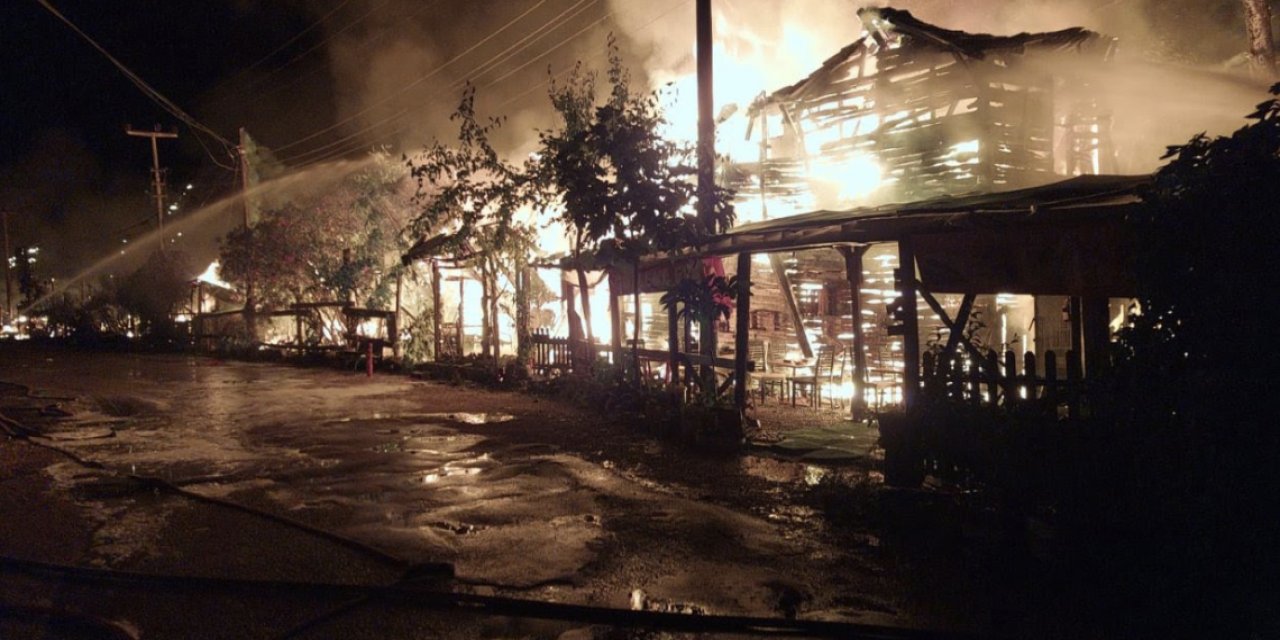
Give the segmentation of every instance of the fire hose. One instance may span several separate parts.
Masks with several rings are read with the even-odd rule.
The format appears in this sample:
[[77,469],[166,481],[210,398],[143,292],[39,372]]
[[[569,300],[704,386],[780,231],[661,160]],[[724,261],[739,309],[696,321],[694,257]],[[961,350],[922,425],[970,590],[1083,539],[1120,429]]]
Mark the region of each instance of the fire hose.
[[[275,514],[187,490],[168,480],[126,473],[124,477],[142,487],[170,493],[263,518],[342,545],[404,569],[403,578],[390,585],[380,585],[224,578],[142,573],[63,565],[0,555],[0,570],[18,572],[32,576],[123,587],[232,594],[304,594],[325,598],[346,597],[349,601],[286,632],[282,637],[292,637],[374,600],[438,611],[452,611],[480,615],[538,619],[679,632],[744,634],[765,636],[834,637],[862,640],[915,640],[975,638],[965,634],[845,622],[725,615],[672,613],[559,603],[499,596],[479,595],[445,590],[449,584],[467,585],[473,581],[454,577],[452,564],[444,563],[413,564],[364,543]],[[56,452],[87,468],[107,470],[103,464],[84,459],[66,449],[38,440],[40,434],[0,414],[0,429],[13,438]],[[73,620],[93,618],[84,614],[60,612]]]

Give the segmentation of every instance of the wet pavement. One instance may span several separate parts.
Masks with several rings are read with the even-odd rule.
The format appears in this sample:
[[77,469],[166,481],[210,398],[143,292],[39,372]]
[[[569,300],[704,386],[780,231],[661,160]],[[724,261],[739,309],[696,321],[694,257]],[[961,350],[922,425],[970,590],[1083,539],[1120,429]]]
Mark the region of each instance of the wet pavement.
[[[244,514],[119,485],[120,474],[156,477],[198,495],[222,499],[331,533],[407,562],[450,562],[456,569],[455,587],[474,593],[516,595],[545,601],[738,615],[783,616],[919,627],[937,623],[912,610],[875,544],[848,544],[850,536],[828,536],[811,503],[802,498],[832,469],[820,464],[761,455],[706,457],[654,440],[636,426],[538,397],[374,375],[172,355],[89,354],[66,349],[0,348],[0,380],[28,386],[39,398],[25,397],[11,386],[0,400],[0,411],[41,433],[39,440],[106,467],[95,471],[56,454],[38,465],[22,454],[58,505],[88,524],[66,542],[28,549],[6,543],[6,552],[84,566],[175,573],[199,569],[244,577],[245,571],[302,580],[390,581],[393,572],[353,550],[266,523]],[[475,618],[447,637],[510,636],[514,628]],[[575,626],[533,626],[513,634],[555,638]],[[191,631],[155,615],[147,619],[158,628]],[[365,611],[343,616],[341,624],[357,629]],[[272,627],[271,617],[245,615],[257,629]],[[200,562],[212,547],[218,562]],[[290,610],[295,623],[305,611]]]

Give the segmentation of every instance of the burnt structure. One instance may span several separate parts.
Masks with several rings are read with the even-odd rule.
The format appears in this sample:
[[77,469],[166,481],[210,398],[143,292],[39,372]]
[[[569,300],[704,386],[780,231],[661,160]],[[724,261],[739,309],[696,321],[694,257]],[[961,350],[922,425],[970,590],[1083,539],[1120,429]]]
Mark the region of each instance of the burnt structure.
[[752,198],[759,198],[760,220],[815,209],[877,203],[917,201],[944,195],[998,191],[1034,186],[1065,176],[1114,171],[1109,113],[1072,69],[1105,63],[1114,52],[1115,40],[1081,28],[1003,36],[964,33],[927,24],[907,12],[886,8],[863,8],[858,13],[866,34],[836,53],[804,79],[759,98],[748,111],[751,139],[760,141],[759,159],[737,159],[727,178],[739,188],[744,210],[755,208]]

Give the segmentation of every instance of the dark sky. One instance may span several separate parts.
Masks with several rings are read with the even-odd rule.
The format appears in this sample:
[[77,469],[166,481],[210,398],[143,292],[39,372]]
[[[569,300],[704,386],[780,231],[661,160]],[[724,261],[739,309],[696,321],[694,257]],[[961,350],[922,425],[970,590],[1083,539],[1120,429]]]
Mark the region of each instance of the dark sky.
[[[601,67],[606,33],[615,33],[638,83],[648,67],[683,73],[692,71],[693,0],[50,0],[54,6],[157,90],[227,139],[235,139],[240,126],[292,165],[365,152],[376,144],[410,151],[453,132],[448,118],[467,79],[477,83],[480,114],[510,117],[496,142],[507,151],[524,151],[538,128],[552,125],[544,87],[548,72],[566,71],[577,59]],[[149,194],[150,147],[144,139],[125,136],[124,126],[177,128],[180,139],[159,142],[171,192],[184,193],[180,215],[235,188],[235,174],[217,165],[230,162],[222,145],[180,123],[135,88],[113,65],[34,0],[0,0],[0,208],[12,210],[13,244],[39,243],[47,270],[63,275],[118,249],[120,241],[151,230],[154,216]],[[1128,48],[1154,52],[1159,57],[1215,65],[1243,48],[1238,0],[900,0],[893,2],[939,24],[970,30],[1006,32],[1055,29],[1077,24],[1122,37]],[[833,52],[857,35],[855,8],[874,0],[714,0],[731,20],[779,43],[781,22],[793,22],[825,37],[816,49]],[[766,55],[765,66],[788,60],[793,50]],[[770,79],[777,87],[796,78]]]
[[[57,9],[154,88],[221,135],[234,141],[242,125],[264,146],[284,148],[279,155],[295,165],[341,154],[360,154],[377,143],[416,148],[445,131],[464,76],[512,43],[571,8],[568,18],[530,51],[545,49],[605,15],[609,1],[545,0],[130,0],[50,0]],[[0,58],[0,206],[13,211],[11,226],[14,244],[38,243],[54,269],[83,263],[114,242],[148,231],[150,146],[145,139],[125,136],[124,127],[177,129],[179,140],[160,140],[161,164],[168,169],[171,194],[193,183],[182,204],[184,211],[229,191],[236,176],[217,165],[231,162],[223,145],[179,122],[136,89],[116,67],[35,0],[0,1],[4,53]],[[603,52],[603,39],[590,31],[570,46],[481,93],[481,104],[498,105],[545,79],[548,63],[564,66],[589,48]],[[448,66],[444,72],[406,92],[400,89],[519,15],[521,22]],[[528,60],[528,52],[478,75],[481,80],[493,79]],[[535,90],[508,109],[546,99]]]

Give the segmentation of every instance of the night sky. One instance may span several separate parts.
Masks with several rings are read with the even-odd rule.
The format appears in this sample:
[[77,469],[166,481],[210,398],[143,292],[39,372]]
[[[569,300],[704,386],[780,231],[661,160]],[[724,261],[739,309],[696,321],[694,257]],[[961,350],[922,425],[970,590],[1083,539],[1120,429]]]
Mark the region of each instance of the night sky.
[[[602,54],[607,1],[521,0],[482,3],[465,0],[275,0],[143,1],[51,0],[54,6],[136,74],[202,123],[234,142],[241,125],[262,145],[285,149],[279,155],[292,164],[363,153],[376,144],[411,150],[448,133],[448,116],[462,90],[456,85],[514,41],[556,17],[567,18],[529,51],[540,51],[597,22],[574,42],[481,92],[480,105],[502,105],[507,113],[545,101],[545,91],[527,91],[546,80],[548,64],[562,68],[589,52]],[[147,140],[125,135],[125,128],[178,130],[179,140],[160,140],[161,164],[169,169],[170,193],[194,184],[182,203],[184,210],[224,195],[237,184],[225,148],[210,136],[196,133],[149,99],[103,56],[35,0],[12,0],[0,6],[6,46],[0,65],[4,117],[0,119],[0,207],[10,209],[13,244],[40,243],[50,269],[65,273],[108,247],[106,239],[133,237],[150,230],[149,170],[152,158]],[[518,15],[524,18],[501,36],[473,49],[412,90],[399,90],[426,71],[440,66]],[[481,85],[528,61],[528,53],[484,70],[477,78]]]
[[[285,0],[50,0],[52,4],[150,85],[220,135],[234,141],[241,126],[291,166],[364,153],[376,145],[407,152],[454,133],[449,119],[466,80],[476,82],[478,111],[510,118],[495,142],[510,154],[527,151],[539,128],[554,124],[544,93],[548,73],[563,73],[579,60],[602,68],[606,34],[615,33],[634,76],[643,84],[653,69],[677,73],[692,72],[693,0]],[[168,168],[171,194],[193,184],[181,201],[181,215],[236,188],[226,149],[209,135],[199,135],[151,101],[105,58],[35,0],[0,2],[4,49],[0,65],[0,206],[11,211],[13,244],[40,244],[46,275],[65,276],[151,228],[154,216],[149,194],[150,147],[145,139],[125,136],[124,127],[178,129],[180,139],[160,141],[161,163]],[[1121,37],[1127,48],[1147,56],[1197,64],[1222,64],[1244,46],[1238,0],[982,0],[902,0],[894,3],[936,23],[973,31],[1047,30],[1080,25]],[[816,52],[826,55],[858,36],[855,13],[864,0],[803,0],[804,13],[782,0],[716,0],[717,10],[776,47],[782,22],[803,25]],[[794,51],[766,51],[764,67],[787,61]],[[763,83],[774,88],[798,79],[801,69]],[[1233,101],[1225,113],[1244,113]]]

